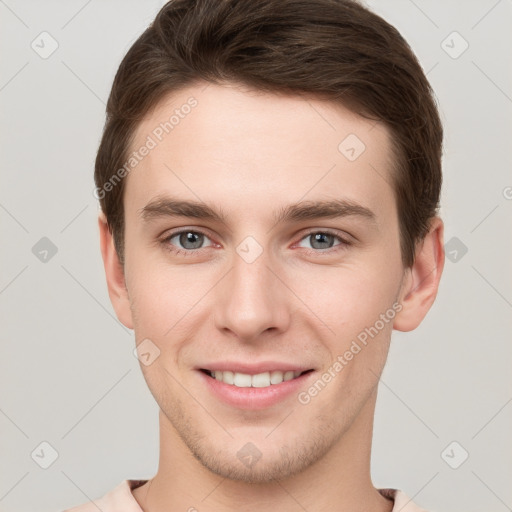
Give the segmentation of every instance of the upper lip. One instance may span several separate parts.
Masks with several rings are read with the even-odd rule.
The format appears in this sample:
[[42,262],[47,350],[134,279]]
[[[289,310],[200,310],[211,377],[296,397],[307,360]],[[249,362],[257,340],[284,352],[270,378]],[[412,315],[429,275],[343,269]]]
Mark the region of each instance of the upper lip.
[[241,373],[253,375],[267,372],[278,371],[285,371],[303,372],[314,369],[308,366],[286,362],[264,361],[263,362],[250,364],[241,362],[230,362],[225,361],[221,362],[216,362],[206,363],[196,368],[213,371],[231,371],[237,373]]

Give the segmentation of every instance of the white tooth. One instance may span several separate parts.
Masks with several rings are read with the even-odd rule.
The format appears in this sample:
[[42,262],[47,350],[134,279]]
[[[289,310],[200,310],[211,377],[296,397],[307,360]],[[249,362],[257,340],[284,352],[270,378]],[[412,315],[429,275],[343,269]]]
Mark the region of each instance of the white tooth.
[[229,371],[224,371],[223,374],[223,379],[224,383],[233,385],[232,384],[234,383],[234,376],[233,372]]
[[219,371],[217,370],[212,372],[214,378],[227,384],[239,387],[250,387],[261,388],[282,383],[284,381],[292,380],[292,379],[297,377],[303,372],[297,371],[288,371],[284,372],[280,371],[264,372],[259,374],[253,375],[228,371]]
[[283,372],[281,371],[272,371],[270,374],[270,383],[274,385],[283,382]]
[[270,386],[270,376],[269,372],[267,372],[258,374],[252,376],[252,387],[255,387],[260,388]]
[[234,385],[238,387],[251,387],[252,381],[251,375],[239,373],[235,373],[234,376]]

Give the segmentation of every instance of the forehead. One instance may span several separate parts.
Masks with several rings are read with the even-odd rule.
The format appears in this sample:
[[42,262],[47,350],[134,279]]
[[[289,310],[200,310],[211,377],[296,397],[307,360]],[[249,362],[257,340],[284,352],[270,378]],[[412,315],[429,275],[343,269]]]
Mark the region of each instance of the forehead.
[[343,198],[359,202],[378,210],[394,208],[394,200],[390,171],[393,162],[389,131],[384,125],[357,115],[340,105],[315,98],[268,93],[233,85],[199,84],[173,93],[158,104],[138,126],[131,150],[140,153],[143,147],[149,148],[126,179],[125,202],[143,207],[145,202],[165,193],[222,204],[226,212],[235,199],[239,208],[241,200],[246,210],[263,205],[255,204],[263,198],[265,204],[282,205],[292,201]]

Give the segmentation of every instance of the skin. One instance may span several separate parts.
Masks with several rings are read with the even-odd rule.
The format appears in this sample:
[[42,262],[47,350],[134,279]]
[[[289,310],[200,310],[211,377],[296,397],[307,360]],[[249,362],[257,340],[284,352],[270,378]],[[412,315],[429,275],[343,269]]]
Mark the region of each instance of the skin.
[[[124,194],[125,230],[125,263],[121,267],[104,216],[99,217],[101,246],[110,297],[120,322],[134,331],[137,344],[148,338],[161,352],[151,365],[140,364],[147,383],[160,408],[160,461],[156,477],[132,492],[144,511],[184,510],[213,511],[391,511],[393,503],[381,496],[370,481],[370,452],[378,381],[386,360],[392,330],[410,331],[418,326],[435,300],[444,262],[442,220],[434,217],[429,233],[417,247],[414,266],[404,269],[401,259],[398,218],[391,178],[390,132],[384,125],[359,117],[343,107],[319,99],[271,94],[232,84],[197,84],[167,97],[140,123],[132,149],[140,147],[156,127],[192,96],[199,102],[128,175]],[[211,394],[197,374],[196,365],[221,360],[257,362],[262,360],[289,361],[316,371],[304,387],[306,391],[358,337],[395,303],[402,309],[306,406],[294,394],[277,405],[256,411],[241,409],[224,404]],[[345,199],[373,211],[373,221],[363,216],[295,220],[276,224],[272,215],[293,202]],[[207,204],[225,215],[225,223],[187,217],[159,216],[144,220],[142,211],[150,202],[165,196]],[[356,134],[367,148],[355,161],[349,161],[337,147],[350,134]],[[237,246],[249,235],[261,246],[262,254],[249,264],[236,252]],[[180,244],[180,237],[167,238],[181,228],[206,234],[201,247]],[[258,448],[262,456],[251,468],[241,463],[236,453],[249,442]],[[321,249],[309,235],[327,230],[351,243],[329,236]],[[173,247],[189,254],[175,254]]]

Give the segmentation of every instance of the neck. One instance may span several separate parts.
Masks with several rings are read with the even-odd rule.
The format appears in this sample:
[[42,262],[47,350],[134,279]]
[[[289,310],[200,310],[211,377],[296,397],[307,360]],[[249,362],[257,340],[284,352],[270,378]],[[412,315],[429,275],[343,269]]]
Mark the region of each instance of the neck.
[[158,472],[149,482],[132,492],[144,512],[163,512],[169,510],[180,510],[194,512],[247,512],[256,510],[264,512],[309,510],[307,512],[334,511],[355,511],[390,512],[394,504],[381,495],[373,486],[370,475],[370,459],[376,391],[366,403],[352,424],[323,457],[300,473],[288,478],[270,483],[254,484],[222,478],[207,469],[193,456],[164,415],[160,411],[160,460]]

